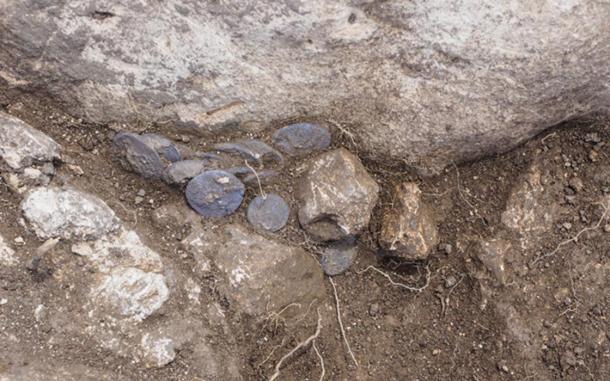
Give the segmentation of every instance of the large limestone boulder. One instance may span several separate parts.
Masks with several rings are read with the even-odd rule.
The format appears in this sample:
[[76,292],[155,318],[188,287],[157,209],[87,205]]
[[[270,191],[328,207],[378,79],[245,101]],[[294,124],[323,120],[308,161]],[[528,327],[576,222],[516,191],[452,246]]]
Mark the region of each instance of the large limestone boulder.
[[609,107],[610,5],[598,0],[501,1],[487,0],[369,1],[365,0],[197,1],[134,2],[122,0],[50,2],[42,0],[1,1],[0,9],[0,86],[18,89],[44,89],[64,102],[70,111],[95,121],[138,119],[154,120],[203,131],[214,131],[233,124],[245,129],[258,128],[275,119],[317,116],[334,119],[351,130],[362,148],[377,157],[391,155],[423,169],[434,169],[453,161],[507,149],[555,123]]

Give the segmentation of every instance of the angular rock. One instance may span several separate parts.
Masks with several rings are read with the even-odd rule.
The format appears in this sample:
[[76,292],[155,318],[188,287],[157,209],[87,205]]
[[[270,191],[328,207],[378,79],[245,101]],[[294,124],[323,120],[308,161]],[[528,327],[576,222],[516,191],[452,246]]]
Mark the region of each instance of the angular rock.
[[146,272],[134,267],[120,267],[113,270],[102,278],[99,285],[91,291],[91,297],[99,303],[103,304],[109,307],[111,313],[139,321],[143,320],[159,309],[169,297],[169,290],[165,282],[164,276],[156,273]]
[[190,159],[192,160],[183,160],[174,162],[165,168],[162,174],[162,180],[169,184],[181,184],[195,177],[210,168],[204,160]]
[[305,123],[299,123],[286,126],[276,131],[273,136],[275,146],[287,154],[293,156],[301,156],[309,154],[316,151],[320,151],[329,147],[331,143],[331,134],[327,129],[315,124]]
[[[552,185],[543,185],[539,163],[534,163],[525,174],[521,176],[518,182],[512,189],[507,202],[505,211],[502,213],[501,218],[502,223],[511,230],[517,232],[521,237],[521,246],[524,248],[532,245],[543,237],[553,226],[554,222],[560,215],[561,209],[554,197]],[[559,187],[560,183],[554,186]]]
[[205,217],[223,217],[234,213],[240,206],[245,193],[245,187],[243,183],[233,175],[227,172],[219,170],[211,170],[203,173],[192,179],[188,184],[185,191],[186,197],[189,204],[194,210]]
[[80,242],[72,245],[72,252],[88,259],[98,275],[90,293],[92,301],[92,311],[137,321],[143,320],[159,309],[169,297],[169,290],[162,272],[164,268],[159,254],[142,243],[138,235],[133,231],[122,230],[114,234],[111,234],[93,242]]
[[121,132],[116,135],[113,140],[113,144],[116,150],[122,165],[127,170],[135,172],[145,178],[156,178],[160,177],[164,167],[164,165],[159,155],[154,149],[147,145],[143,139],[139,135],[126,132]]
[[390,254],[411,260],[419,260],[426,259],[431,249],[437,246],[439,242],[437,227],[428,207],[421,199],[421,192],[418,186],[414,183],[405,182],[397,186],[394,191],[392,207],[384,212],[379,239],[380,246]]
[[353,240],[348,240],[346,241],[334,243],[324,249],[320,258],[320,263],[325,273],[330,276],[338,275],[344,273],[353,263],[359,249]]
[[107,273],[117,268],[124,267],[136,267],[142,271],[162,273],[163,267],[160,255],[142,243],[137,233],[133,231],[122,230],[114,234],[110,235],[93,242],[80,242],[73,244],[71,249],[73,253],[86,258],[92,263],[98,272]]
[[510,257],[512,246],[510,242],[504,239],[498,238],[492,238],[492,239],[481,241],[475,251],[477,259],[483,264],[486,269],[500,285],[505,285],[507,281],[507,271],[506,264],[507,257]]
[[289,219],[290,209],[288,205],[281,196],[272,193],[265,196],[257,196],[250,204],[247,211],[247,218],[250,223],[256,227],[262,229],[275,232],[283,228]]
[[147,133],[140,136],[141,140],[148,146],[157,152],[161,157],[170,162],[175,162],[181,160],[181,155],[176,146],[172,141],[164,137],[157,134]]
[[266,162],[269,162],[281,165],[283,164],[283,156],[277,151],[262,141],[253,139],[249,140],[243,140],[232,143],[222,143],[214,145],[214,149],[220,152],[222,152],[239,155],[245,159],[253,162],[257,164],[262,164]]
[[58,237],[66,239],[97,239],[119,228],[120,223],[114,212],[101,200],[95,196],[70,188],[40,187],[33,190],[26,196],[21,205],[24,216],[29,222],[39,238],[44,239]]
[[369,223],[371,212],[378,198],[379,187],[375,181],[368,173],[358,158],[346,150],[342,148],[321,155],[313,160],[299,184],[297,194],[300,205],[298,216],[301,226],[315,238],[323,241],[340,239],[359,234]]
[[33,128],[21,120],[3,112],[0,112],[0,157],[8,166],[14,170],[20,170],[33,164],[40,164],[60,159],[60,146],[52,139],[43,133]]
[[207,237],[202,239],[201,252],[210,258],[226,279],[227,283],[223,287],[230,300],[242,311],[248,314],[259,316],[267,314],[271,311],[277,311],[291,303],[298,303],[306,307],[302,308],[303,313],[311,301],[316,298],[322,300],[325,294],[322,271],[317,261],[300,248],[288,246],[270,240],[238,225],[229,225],[221,227],[218,233],[207,231]]
[[5,241],[2,235],[0,235],[0,266],[12,266],[18,263],[14,250],[10,247],[8,245]]

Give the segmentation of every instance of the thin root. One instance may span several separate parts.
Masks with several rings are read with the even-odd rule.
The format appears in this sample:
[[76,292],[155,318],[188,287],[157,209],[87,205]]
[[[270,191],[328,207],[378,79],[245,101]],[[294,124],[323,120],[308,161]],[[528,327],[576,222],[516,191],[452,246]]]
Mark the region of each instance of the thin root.
[[395,282],[390,276],[390,275],[372,265],[356,273],[360,274],[364,273],[370,270],[377,272],[385,277],[392,285],[403,288],[409,291],[419,293],[423,291],[430,285],[431,272],[428,266],[426,268],[427,273],[426,277],[426,281],[424,285],[420,287],[415,287],[404,284],[399,282]]
[[321,368],[321,372],[320,376],[319,381],[323,381],[326,372],[325,367],[324,360],[318,349],[316,345],[316,341],[314,340],[312,343],[313,348],[320,361]]
[[262,188],[262,184],[259,176],[256,170],[249,164],[247,160],[244,160],[245,164],[254,174],[257,180],[258,185],[261,197],[264,199],[266,199],[267,195],[266,194],[263,190]]
[[599,204],[604,208],[604,212],[600,218],[594,226],[584,228],[581,230],[574,236],[566,240],[559,243],[554,250],[545,254],[539,256],[533,260],[531,264],[535,265],[542,260],[546,258],[550,257],[554,255],[564,246],[572,242],[577,243],[580,236],[586,232],[595,230],[599,228],[606,218],[608,212],[608,208],[606,206]]
[[338,322],[340,327],[341,333],[345,343],[348,351],[348,352],[357,368],[359,365],[352,350],[348,341],[346,335],[342,321],[340,310],[339,297],[338,299],[337,290],[335,284],[331,277],[328,278],[332,286],[334,294],[336,305],[336,309]]
[[320,334],[322,326],[322,318],[318,307],[317,312],[318,317],[316,330],[315,333],[303,341],[299,343],[289,352],[282,357],[276,365],[274,374],[269,378],[269,381],[273,381],[279,377],[281,368],[284,362],[295,354],[299,350],[307,346],[313,342]]

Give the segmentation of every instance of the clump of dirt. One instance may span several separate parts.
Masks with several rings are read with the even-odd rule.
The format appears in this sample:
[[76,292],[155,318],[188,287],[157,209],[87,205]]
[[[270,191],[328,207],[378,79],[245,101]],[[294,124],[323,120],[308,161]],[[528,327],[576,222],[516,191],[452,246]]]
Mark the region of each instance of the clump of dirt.
[[[473,273],[473,243],[496,235],[503,228],[501,218],[511,191],[534,161],[538,161],[547,181],[560,185],[561,192],[551,196],[564,212],[534,251],[521,253],[531,259],[553,250],[558,243],[595,224],[603,211],[594,204],[610,193],[610,123],[601,119],[567,123],[548,131],[506,154],[450,167],[435,177],[421,178],[404,163],[374,161],[361,154],[361,159],[382,189],[369,229],[359,239],[359,253],[350,271],[334,278],[346,337],[359,363],[357,367],[350,358],[333,309],[323,312],[330,319],[315,343],[325,363],[326,379],[393,380],[515,380],[538,379],[603,380],[610,374],[610,255],[610,228],[603,224],[531,267],[518,284],[545,283],[553,286],[535,292],[544,313],[541,330],[531,333],[533,342],[542,344],[532,352],[514,333],[507,318],[493,306],[481,310],[481,288]],[[187,233],[180,224],[166,230],[153,223],[153,211],[163,204],[184,201],[181,189],[143,179],[122,169],[109,146],[117,127],[93,125],[69,117],[51,104],[25,96],[6,105],[6,111],[42,130],[62,145],[64,161],[54,181],[68,183],[100,197],[166,261],[187,273],[194,265],[193,259],[183,252],[179,242]],[[81,343],[58,347],[49,342],[50,332],[58,327],[40,326],[30,312],[50,294],[60,295],[64,286],[53,274],[67,266],[79,266],[77,257],[61,256],[45,260],[40,270],[48,276],[33,276],[32,271],[1,269],[0,290],[22,301],[19,309],[8,312],[1,309],[2,343],[14,337],[25,355],[34,356],[47,364],[67,366],[77,363],[102,371],[111,370],[134,380],[189,380],[190,349],[181,350],[175,361],[161,369],[144,369],[108,351]],[[426,262],[406,263],[380,256],[376,238],[383,210],[392,207],[390,193],[396,184],[408,180],[418,183],[438,222],[441,243]],[[228,317],[236,337],[236,352],[246,357],[242,374],[245,379],[267,379],[282,356],[317,329],[314,313],[298,327],[281,319],[263,322],[232,314]],[[277,181],[263,189],[284,196],[292,211],[287,227],[277,234],[267,234],[274,239],[303,247],[315,255],[321,248],[310,241],[298,225],[293,189],[307,159],[288,162]],[[0,182],[0,210],[5,238],[11,242],[20,236],[25,244],[19,249],[31,256],[40,242],[20,223],[19,198]],[[320,358],[309,348],[294,355],[283,367],[280,379],[311,380],[320,378]],[[198,150],[238,136],[230,133],[214,140],[174,132],[166,125],[125,126],[126,129],[160,133]],[[333,129],[333,148],[344,146],[358,155],[357,143],[334,121],[311,119]],[[223,306],[228,302],[216,290],[214,277],[202,280],[202,290]],[[377,271],[364,271],[373,265],[396,281],[416,287],[428,284],[420,293],[397,287]],[[236,222],[247,224],[243,205],[234,215],[209,225]],[[247,190],[244,206],[260,192],[256,186]],[[272,128],[251,136],[269,142]],[[581,181],[576,192],[568,182],[576,175]],[[335,306],[332,288],[328,284],[328,305]],[[591,279],[593,269],[606,275],[600,279]],[[0,344],[0,354],[15,345]],[[515,246],[519,246],[519,236],[512,236]],[[541,318],[534,310],[531,318]],[[145,199],[136,204],[137,196]]]

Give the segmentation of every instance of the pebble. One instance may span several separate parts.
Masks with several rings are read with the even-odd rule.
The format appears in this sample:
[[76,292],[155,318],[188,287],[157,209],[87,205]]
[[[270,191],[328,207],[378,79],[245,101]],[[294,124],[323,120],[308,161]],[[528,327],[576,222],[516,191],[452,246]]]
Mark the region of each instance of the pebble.
[[584,188],[585,187],[583,182],[580,178],[576,177],[572,177],[569,181],[569,186],[576,192],[581,192]]
[[188,203],[194,210],[205,217],[222,217],[227,216],[235,212],[239,207],[243,200],[245,192],[245,187],[243,183],[233,175],[225,171],[219,170],[209,170],[197,176],[190,181],[187,186],[185,192]]
[[144,189],[140,189],[137,193],[138,196],[142,197],[146,195],[146,191]]
[[286,126],[276,131],[273,136],[275,145],[281,150],[287,154],[293,156],[299,156],[306,155],[315,151],[323,150],[329,147],[331,143],[331,135],[327,129],[315,124],[305,123],[298,123]]
[[325,249],[324,249],[320,258],[320,263],[325,273],[330,276],[338,275],[344,273],[352,265],[357,254],[357,246],[352,238],[347,240],[332,244]]
[[374,303],[369,306],[369,315],[372,316],[376,316],[379,312],[380,308],[378,303]]
[[457,284],[457,280],[455,276],[451,275],[449,275],[449,276],[445,278],[444,284],[445,288],[450,288],[456,285]]
[[288,205],[281,196],[274,194],[267,194],[266,197],[261,196],[257,196],[250,204],[247,211],[247,219],[255,227],[274,232],[279,230],[285,226],[288,220],[290,209]]
[[121,157],[121,163],[126,169],[137,173],[146,178],[156,178],[160,177],[164,167],[158,153],[144,142],[139,135],[131,133],[123,132],[116,135],[113,141],[114,146]]
[[266,161],[272,161],[278,164],[283,164],[283,156],[277,151],[265,143],[259,140],[252,139],[250,140],[243,140],[232,143],[221,143],[214,145],[214,149],[220,152],[224,152],[232,154],[237,154],[246,159],[254,162],[258,164],[262,164]]

